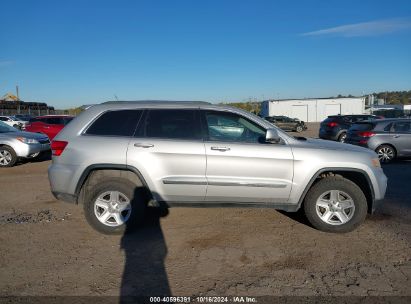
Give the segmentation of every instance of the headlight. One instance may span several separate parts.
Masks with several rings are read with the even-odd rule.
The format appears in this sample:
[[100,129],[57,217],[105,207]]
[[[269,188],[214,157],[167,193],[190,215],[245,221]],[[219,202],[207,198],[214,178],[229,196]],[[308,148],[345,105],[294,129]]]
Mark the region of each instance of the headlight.
[[374,158],[370,161],[372,161],[372,165],[375,167],[381,167],[381,166],[380,162],[378,158]]
[[37,144],[40,142],[35,139],[33,139],[22,137],[17,137],[16,139],[26,144]]

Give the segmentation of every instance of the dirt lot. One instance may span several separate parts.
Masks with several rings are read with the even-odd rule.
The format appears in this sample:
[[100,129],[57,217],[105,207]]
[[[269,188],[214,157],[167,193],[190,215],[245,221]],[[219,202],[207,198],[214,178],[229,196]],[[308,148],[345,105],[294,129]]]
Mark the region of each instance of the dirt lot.
[[[152,295],[237,295],[411,295],[411,194],[411,161],[397,162],[383,167],[389,179],[387,198],[377,214],[369,216],[365,224],[352,233],[340,235],[323,233],[310,228],[301,218],[269,209],[198,209],[180,208],[170,209],[168,214],[153,211],[144,227],[134,234],[125,236],[106,236],[93,231],[85,221],[80,207],[56,201],[50,193],[47,175],[48,161],[33,163],[25,163],[13,168],[1,169],[0,182],[0,295]],[[316,137],[316,126],[304,133]]]

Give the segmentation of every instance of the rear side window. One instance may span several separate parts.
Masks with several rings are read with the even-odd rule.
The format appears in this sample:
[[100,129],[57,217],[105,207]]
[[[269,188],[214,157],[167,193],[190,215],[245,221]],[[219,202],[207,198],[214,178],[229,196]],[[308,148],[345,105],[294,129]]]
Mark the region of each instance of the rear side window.
[[50,124],[58,125],[59,124],[63,124],[63,119],[58,117],[49,117],[51,118],[47,118],[41,119],[45,121],[45,123]]
[[89,135],[112,136],[132,136],[136,128],[138,122],[142,114],[142,110],[121,110],[117,111],[110,111],[103,114],[89,127],[85,133]]
[[201,127],[199,119],[199,110],[183,110],[163,109],[161,110],[149,110],[146,119],[142,132],[147,137],[173,139],[202,139],[201,131]]
[[63,124],[66,125],[72,120],[73,120],[73,117],[64,117],[63,120]]

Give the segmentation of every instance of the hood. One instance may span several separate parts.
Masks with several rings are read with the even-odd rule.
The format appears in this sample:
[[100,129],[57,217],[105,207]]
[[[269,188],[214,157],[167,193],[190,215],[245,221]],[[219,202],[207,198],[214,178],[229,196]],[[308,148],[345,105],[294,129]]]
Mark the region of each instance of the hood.
[[366,153],[374,155],[375,153],[374,151],[367,148],[362,147],[349,144],[326,140],[320,139],[316,139],[308,138],[305,140],[296,140],[298,143],[304,146],[315,149],[324,149],[331,150],[346,151],[359,152]]
[[19,137],[23,137],[31,139],[42,140],[48,140],[48,138],[46,135],[37,133],[21,131],[15,131],[17,132],[12,132],[0,133],[0,136],[3,137],[14,138]]

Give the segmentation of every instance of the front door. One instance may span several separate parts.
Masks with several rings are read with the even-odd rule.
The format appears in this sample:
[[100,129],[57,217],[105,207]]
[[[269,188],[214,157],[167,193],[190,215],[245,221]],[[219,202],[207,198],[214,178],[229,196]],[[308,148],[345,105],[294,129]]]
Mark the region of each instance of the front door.
[[225,111],[205,110],[201,113],[206,138],[205,145],[207,160],[207,170],[206,175],[208,183],[206,201],[215,202],[231,201],[236,202],[248,202],[287,203],[292,185],[293,171],[293,156],[290,147],[284,143],[272,144],[265,142],[265,129],[254,122],[240,115]]

